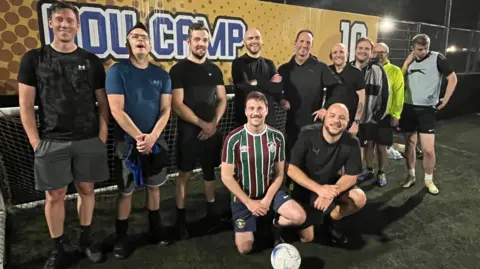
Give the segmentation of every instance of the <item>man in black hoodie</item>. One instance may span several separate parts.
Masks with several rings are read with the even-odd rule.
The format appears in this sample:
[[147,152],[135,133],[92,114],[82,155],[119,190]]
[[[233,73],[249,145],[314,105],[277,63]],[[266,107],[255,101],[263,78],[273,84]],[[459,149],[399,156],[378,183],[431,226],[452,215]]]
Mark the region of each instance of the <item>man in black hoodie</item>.
[[253,28],[248,30],[245,34],[244,40],[244,44],[248,52],[232,62],[232,76],[235,89],[235,111],[236,123],[239,125],[245,124],[247,121],[244,110],[245,104],[245,99],[248,94],[253,91],[257,91],[261,92],[267,97],[268,103],[268,108],[269,112],[266,119],[267,125],[277,128],[276,116],[274,103],[279,103],[281,99],[283,90],[282,83],[282,78],[278,73],[273,61],[265,58],[261,56],[261,50],[263,46],[263,42],[261,34],[258,30]]
[[288,156],[296,141],[301,128],[314,122],[323,113],[327,111],[323,108],[324,88],[329,87],[344,87],[339,78],[335,76],[326,64],[318,60],[315,56],[311,55],[311,51],[313,44],[313,33],[309,30],[301,30],[297,35],[295,42],[295,46],[296,54],[292,57],[290,61],[280,66],[279,73],[283,80],[284,92],[281,104],[287,111],[286,136],[287,134],[287,156]]

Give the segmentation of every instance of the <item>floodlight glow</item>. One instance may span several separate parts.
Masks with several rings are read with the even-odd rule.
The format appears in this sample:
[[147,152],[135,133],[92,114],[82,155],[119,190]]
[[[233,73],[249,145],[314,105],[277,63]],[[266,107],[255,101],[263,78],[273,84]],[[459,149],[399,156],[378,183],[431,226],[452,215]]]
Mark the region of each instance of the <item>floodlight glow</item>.
[[394,21],[390,18],[385,18],[381,21],[380,26],[380,31],[385,32],[390,32],[394,29],[395,25]]
[[457,48],[455,46],[451,46],[449,47],[448,47],[446,51],[449,52],[456,52]]

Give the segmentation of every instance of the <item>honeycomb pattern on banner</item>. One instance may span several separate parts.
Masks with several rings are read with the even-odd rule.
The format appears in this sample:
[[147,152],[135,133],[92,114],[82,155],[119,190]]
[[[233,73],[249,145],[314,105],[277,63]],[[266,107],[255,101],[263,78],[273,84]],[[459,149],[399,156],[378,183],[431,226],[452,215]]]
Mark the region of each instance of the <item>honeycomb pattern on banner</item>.
[[[334,44],[342,41],[340,21],[359,21],[367,25],[369,37],[376,41],[378,26],[378,17],[339,12],[251,0],[139,0],[79,0],[72,2],[135,8],[139,13],[139,19],[144,22],[149,14],[153,11],[157,12],[168,11],[173,13],[182,12],[206,14],[211,25],[218,16],[227,16],[241,18],[246,22],[248,28],[257,28],[261,31],[264,41],[263,56],[272,59],[278,66],[290,60],[294,53],[294,41],[296,33],[301,29],[307,28],[313,31],[315,38],[313,52],[319,59],[329,63],[328,54],[330,49]],[[37,10],[37,0],[0,0],[0,95],[11,94],[16,94],[18,88],[16,79],[21,58],[26,51],[41,46]],[[223,72],[225,84],[232,84],[231,77],[231,62],[216,62]],[[154,62],[154,63],[161,66],[168,71],[174,65],[175,61]],[[105,60],[104,64],[106,68],[114,64],[114,60]],[[241,48],[238,55],[245,53],[245,49]]]

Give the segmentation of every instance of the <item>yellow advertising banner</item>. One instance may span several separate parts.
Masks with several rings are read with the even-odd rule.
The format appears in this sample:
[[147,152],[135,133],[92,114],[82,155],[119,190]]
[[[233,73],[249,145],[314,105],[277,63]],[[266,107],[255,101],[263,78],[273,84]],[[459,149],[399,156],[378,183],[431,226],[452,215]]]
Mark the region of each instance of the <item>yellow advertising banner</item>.
[[[329,63],[328,53],[335,43],[342,42],[348,47],[353,58],[355,42],[360,36],[367,36],[376,41],[379,17],[310,8],[252,0],[115,0],[82,0],[73,2],[80,10],[80,30],[76,39],[78,45],[102,58],[107,69],[117,60],[129,58],[125,45],[127,30],[138,21],[144,22],[149,28],[150,36],[153,44],[151,58],[154,63],[163,67],[168,71],[178,60],[186,58],[188,54],[186,41],[188,26],[193,22],[199,21],[208,25],[211,31],[211,40],[208,50],[208,57],[217,64],[223,72],[226,85],[231,83],[231,61],[245,53],[242,42],[245,31],[249,28],[258,28],[263,35],[264,45],[262,55],[273,60],[277,66],[287,62],[294,55],[294,43],[297,32],[302,29],[311,29],[314,34],[313,54],[323,61]],[[27,51],[49,43],[54,39],[48,25],[47,11],[52,1],[10,0],[0,0],[0,95],[16,94],[18,69],[22,55]]]

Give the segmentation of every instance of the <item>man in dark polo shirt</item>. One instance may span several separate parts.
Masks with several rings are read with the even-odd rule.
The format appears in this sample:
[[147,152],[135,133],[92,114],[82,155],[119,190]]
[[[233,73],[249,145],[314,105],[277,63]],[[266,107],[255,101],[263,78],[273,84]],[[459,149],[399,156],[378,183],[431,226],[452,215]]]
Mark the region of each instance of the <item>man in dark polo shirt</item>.
[[[365,193],[355,186],[358,176],[362,170],[360,147],[357,138],[345,130],[349,121],[348,109],[342,104],[337,103],[330,106],[325,116],[323,124],[319,123],[304,127],[300,133],[298,140],[292,151],[287,173],[291,179],[305,189],[297,188],[292,192],[292,197],[304,205],[307,212],[307,221],[301,228],[300,235],[302,242],[311,242],[314,238],[314,232],[313,225],[320,224],[323,219],[327,235],[332,242],[345,245],[349,240],[337,229],[334,222],[352,214],[363,208],[367,199]],[[345,168],[344,174],[340,176],[337,172]]]
[[201,24],[195,23],[189,27],[189,37],[187,41],[190,48],[190,54],[187,59],[179,61],[170,71],[172,83],[173,107],[179,117],[177,127],[178,136],[176,141],[177,149],[177,160],[176,164],[180,172],[176,180],[177,187],[176,192],[177,218],[176,226],[178,234],[181,239],[186,239],[190,237],[185,218],[185,201],[188,181],[197,162],[197,157],[200,161],[205,182],[205,194],[207,205],[207,219],[209,224],[214,225],[221,220],[213,209],[215,198],[215,179],[214,168],[220,165],[221,158],[222,136],[216,129],[226,109],[227,101],[222,72],[218,67],[206,58],[209,39],[209,33],[207,28]]
[[244,42],[247,53],[236,59],[232,63],[232,76],[235,87],[235,116],[237,125],[242,125],[246,123],[247,119],[244,112],[245,103],[245,99],[248,94],[253,91],[258,91],[263,93],[268,99],[268,108],[270,112],[267,116],[266,121],[267,125],[277,128],[277,123],[274,103],[279,103],[282,96],[283,87],[282,86],[282,78],[277,72],[275,65],[272,60],[261,57],[261,51],[263,46],[263,42],[261,34],[258,30],[253,28],[248,30],[245,34]]
[[[81,232],[80,239],[80,248],[92,262],[100,262],[103,258],[102,251],[90,240],[90,227],[95,204],[94,191],[94,183],[108,180],[109,176],[105,143],[107,139],[109,114],[108,103],[104,88],[105,78],[105,70],[98,57],[78,47],[74,42],[75,36],[79,28],[79,13],[77,8],[71,4],[56,2],[48,10],[48,19],[55,37],[51,44],[27,52],[22,58],[18,75],[20,111],[22,122],[35,156],[34,168],[36,189],[46,193],[45,215],[53,245],[53,250],[44,268],[65,268],[65,258],[63,242],[65,212],[64,201],[68,185],[73,182],[78,190],[78,208]],[[39,111],[40,129],[37,130],[34,107],[36,96],[39,100]],[[96,112],[97,108],[95,102],[98,102],[98,116]]]
[[354,135],[357,135],[360,121],[363,115],[365,100],[365,81],[363,72],[359,69],[347,63],[348,53],[346,48],[343,44],[339,43],[334,45],[330,54],[330,58],[333,62],[333,64],[329,66],[333,73],[337,75],[347,87],[341,88],[342,90],[333,91],[333,89],[327,89],[327,101],[324,107],[328,109],[329,105],[335,103],[343,103],[347,108],[350,116],[350,120],[347,126],[348,132]]

